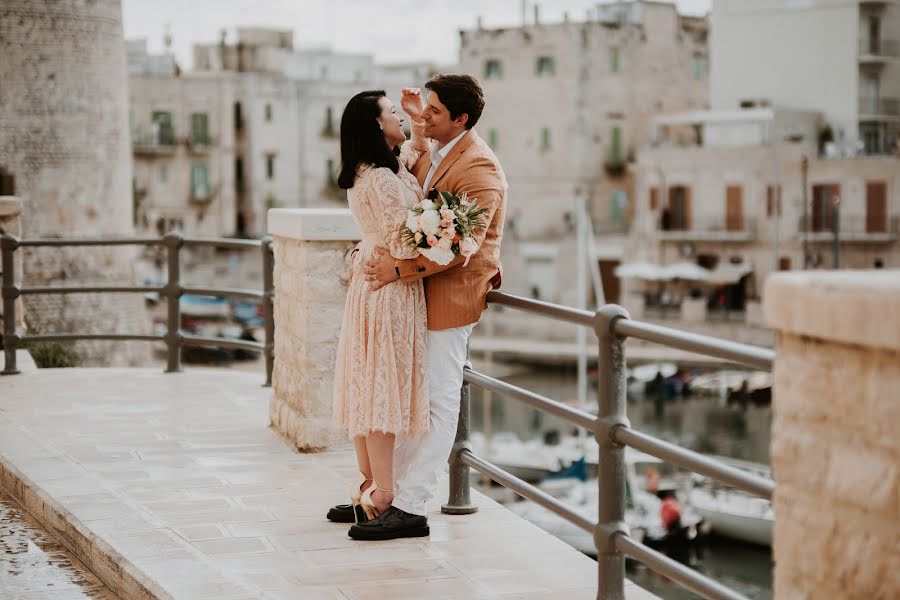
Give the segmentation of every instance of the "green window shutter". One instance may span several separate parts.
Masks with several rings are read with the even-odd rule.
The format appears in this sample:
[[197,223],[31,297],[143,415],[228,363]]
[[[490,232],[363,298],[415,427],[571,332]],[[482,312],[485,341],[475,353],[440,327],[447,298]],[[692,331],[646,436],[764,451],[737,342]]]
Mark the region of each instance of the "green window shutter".
[[191,123],[191,140],[196,144],[209,144],[208,117],[207,113],[193,113],[190,115]]
[[496,149],[498,141],[498,131],[492,127],[488,132],[488,144],[492,149]]
[[614,47],[610,49],[611,70],[614,74],[620,72],[621,65],[620,64],[620,51],[618,47]]
[[541,147],[544,149],[549,149],[551,144],[550,129],[549,127],[543,127],[541,134]]
[[621,128],[617,126],[613,126],[611,132],[610,158],[612,162],[620,162],[622,157],[621,138]]
[[204,198],[208,197],[210,192],[209,187],[209,181],[208,164],[201,162],[196,162],[192,164],[191,177],[191,184],[192,196],[195,198]]

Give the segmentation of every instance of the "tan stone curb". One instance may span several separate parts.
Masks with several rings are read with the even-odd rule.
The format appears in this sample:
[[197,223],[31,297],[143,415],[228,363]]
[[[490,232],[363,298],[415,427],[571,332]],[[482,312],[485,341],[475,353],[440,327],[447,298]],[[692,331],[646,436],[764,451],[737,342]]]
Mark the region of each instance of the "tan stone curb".
[[172,600],[173,596],[160,587],[105,541],[95,534],[69,511],[58,503],[44,490],[10,463],[4,456],[0,453],[0,486],[24,506],[25,510],[38,521],[119,597],[130,600]]

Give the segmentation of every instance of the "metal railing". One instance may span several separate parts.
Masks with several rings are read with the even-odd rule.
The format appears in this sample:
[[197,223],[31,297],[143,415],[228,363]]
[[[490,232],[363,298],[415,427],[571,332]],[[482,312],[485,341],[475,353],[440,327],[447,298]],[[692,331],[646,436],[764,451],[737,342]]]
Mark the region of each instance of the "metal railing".
[[859,99],[859,114],[863,115],[886,116],[891,116],[893,117],[900,116],[900,99],[892,97],[873,97],[861,96]]
[[860,56],[865,56],[886,57],[895,58],[900,57],[900,44],[897,40],[880,38],[878,39],[870,38],[860,39],[859,52]]
[[[624,449],[629,446],[678,466],[717,480],[749,494],[771,500],[774,490],[774,482],[632,429],[626,415],[625,339],[629,337],[718,358],[759,369],[772,370],[774,351],[633,320],[621,306],[607,304],[596,311],[576,309],[494,291],[487,296],[490,302],[594,329],[599,339],[598,384],[598,412],[596,416],[466,368],[461,396],[460,419],[450,459],[450,498],[441,511],[452,514],[467,514],[477,511],[470,498],[469,469],[473,469],[557,514],[594,536],[598,566],[598,600],[622,600],[625,596],[625,558],[630,557],[705,598],[735,600],[745,597],[715,581],[632,539],[625,521],[626,473]],[[592,431],[599,446],[598,477],[599,492],[598,523],[593,522],[556,498],[474,454],[468,440],[470,384],[519,401]]]
[[[900,217],[892,215],[848,215],[840,214],[838,223],[840,238],[847,242],[856,239],[865,240],[869,238],[884,238],[889,241],[897,239],[900,234]],[[832,236],[834,231],[834,220],[836,212],[798,217],[798,233],[822,234],[826,236]]]
[[[5,233],[0,240],[2,251],[2,270],[3,336],[5,360],[3,375],[19,373],[16,362],[16,349],[27,342],[51,342],[85,340],[149,341],[164,341],[167,347],[167,372],[181,371],[181,350],[187,346],[206,346],[263,351],[266,370],[266,386],[271,385],[274,353],[274,314],[273,309],[274,287],[274,261],[272,240],[269,236],[258,240],[242,240],[223,238],[184,238],[180,232],[171,232],[160,238],[20,239]],[[141,293],[156,292],[167,299],[167,330],[165,335],[153,335],[110,333],[59,333],[28,335],[19,335],[16,329],[15,301],[19,296],[39,294],[70,293]],[[115,246],[121,245],[164,246],[167,251],[167,283],[163,286],[20,286],[15,283],[15,253],[20,248],[38,247]],[[262,301],[265,337],[263,342],[190,335],[181,331],[180,297],[185,294],[234,297],[254,299]],[[207,246],[242,250],[259,249],[262,255],[263,290],[235,289],[181,285],[181,248]]]

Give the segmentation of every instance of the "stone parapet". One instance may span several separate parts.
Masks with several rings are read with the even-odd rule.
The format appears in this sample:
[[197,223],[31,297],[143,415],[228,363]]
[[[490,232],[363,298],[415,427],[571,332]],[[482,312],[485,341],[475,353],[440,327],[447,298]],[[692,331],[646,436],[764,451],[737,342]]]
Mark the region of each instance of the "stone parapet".
[[764,311],[767,323],[778,332],[774,390],[774,417],[771,456],[776,480],[774,545],[776,598],[900,598],[900,439],[895,431],[900,419],[900,271],[784,273],[771,277],[766,284]]
[[334,426],[331,419],[333,381],[337,344],[343,315],[347,284],[346,276],[350,253],[360,236],[348,209],[271,209],[268,214],[268,231],[274,241],[275,269],[274,274],[275,354],[273,374],[273,393],[269,405],[270,422],[275,429],[301,451],[313,451],[347,441],[346,433]]

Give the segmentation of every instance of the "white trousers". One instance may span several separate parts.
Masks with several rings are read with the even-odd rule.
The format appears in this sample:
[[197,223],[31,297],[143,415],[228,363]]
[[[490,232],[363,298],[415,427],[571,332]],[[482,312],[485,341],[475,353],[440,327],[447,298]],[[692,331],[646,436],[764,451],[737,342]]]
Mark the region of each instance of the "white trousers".
[[406,512],[422,516],[426,515],[425,503],[435,496],[439,476],[446,467],[455,438],[460,406],[460,396],[463,379],[463,370],[467,360],[467,343],[475,324],[463,327],[427,332],[427,353],[430,401],[430,420],[429,431],[425,436],[415,437],[398,435],[396,439],[394,464],[395,478],[395,496],[392,505]]

